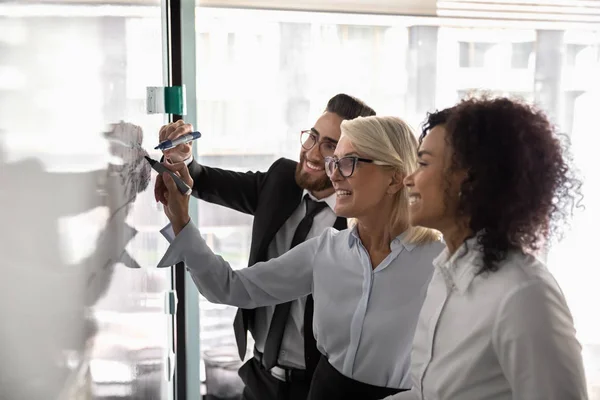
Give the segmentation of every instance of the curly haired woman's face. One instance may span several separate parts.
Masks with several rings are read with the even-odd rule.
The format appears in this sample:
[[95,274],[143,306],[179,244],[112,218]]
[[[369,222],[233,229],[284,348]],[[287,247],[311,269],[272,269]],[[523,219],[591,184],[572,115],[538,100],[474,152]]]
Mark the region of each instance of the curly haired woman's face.
[[444,233],[455,226],[458,204],[458,194],[460,190],[460,185],[465,175],[458,172],[446,173],[451,162],[451,150],[449,145],[446,141],[446,132],[443,124],[433,128],[424,138],[418,152],[418,167],[416,171],[405,178],[404,183],[409,189],[410,195],[409,217],[411,225],[435,229]]

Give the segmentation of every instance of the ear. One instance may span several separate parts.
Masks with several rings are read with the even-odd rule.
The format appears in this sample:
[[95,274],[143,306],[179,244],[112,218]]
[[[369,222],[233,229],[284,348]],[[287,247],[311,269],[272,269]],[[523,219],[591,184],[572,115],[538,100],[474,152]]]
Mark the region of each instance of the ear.
[[387,189],[387,194],[392,195],[396,194],[398,192],[403,189],[404,185],[403,180],[404,182],[404,175],[400,174],[400,172],[396,171],[394,171]]

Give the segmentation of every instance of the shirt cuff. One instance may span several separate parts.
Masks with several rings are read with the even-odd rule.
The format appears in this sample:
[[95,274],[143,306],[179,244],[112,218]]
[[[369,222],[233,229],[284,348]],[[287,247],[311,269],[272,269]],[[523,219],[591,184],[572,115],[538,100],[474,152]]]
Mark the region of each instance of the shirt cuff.
[[187,165],[185,166],[189,166],[192,162],[194,160],[193,155],[188,158],[182,161]]
[[170,243],[172,243],[176,236],[173,229],[172,224],[169,222],[166,226],[161,229],[160,232],[163,236]]
[[172,266],[180,262],[184,261],[184,251],[196,238],[197,234],[193,234],[197,229],[194,223],[190,220],[186,226],[181,230],[177,236],[175,236],[172,226],[170,223],[162,229],[159,232],[168,240],[170,244],[162,258],[157,265],[157,268]]

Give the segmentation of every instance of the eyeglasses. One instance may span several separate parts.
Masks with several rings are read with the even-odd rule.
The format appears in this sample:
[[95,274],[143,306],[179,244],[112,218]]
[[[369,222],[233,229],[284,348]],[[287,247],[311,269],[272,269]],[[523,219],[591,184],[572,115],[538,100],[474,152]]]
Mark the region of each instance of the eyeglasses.
[[384,166],[389,166],[389,164],[382,162],[369,159],[363,158],[356,156],[349,156],[338,159],[331,157],[325,157],[325,169],[327,176],[331,178],[336,168],[342,177],[347,178],[352,176],[355,170],[355,168],[358,162],[372,163],[372,164]]
[[319,134],[312,130],[302,130],[301,133],[301,143],[302,147],[306,150],[311,150],[318,142],[319,144],[319,151],[323,157],[329,157],[333,156],[336,147],[336,143],[326,140],[319,142]]

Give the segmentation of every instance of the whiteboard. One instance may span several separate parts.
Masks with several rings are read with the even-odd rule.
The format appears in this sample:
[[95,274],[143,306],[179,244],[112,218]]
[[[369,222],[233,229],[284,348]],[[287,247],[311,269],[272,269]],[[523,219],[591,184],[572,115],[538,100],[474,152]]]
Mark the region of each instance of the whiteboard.
[[[143,135],[141,127],[123,122],[113,125],[111,130],[104,134],[110,155],[119,162],[107,164],[105,169],[80,172],[49,171],[39,159],[27,157],[12,161],[7,159],[7,152],[0,141],[0,220],[2,224],[0,235],[0,250],[3,274],[0,283],[0,342],[2,349],[0,360],[0,391],[2,399],[36,399],[73,398],[73,390],[90,378],[86,364],[89,360],[90,340],[96,333],[95,320],[89,316],[90,307],[103,297],[111,283],[116,266],[136,269],[141,267],[126,248],[138,232],[126,220],[138,195],[149,187],[151,179],[151,168],[144,158],[148,154],[142,147]],[[64,249],[75,243],[61,224],[61,220],[88,215],[95,210],[99,212],[96,221],[101,229],[93,243],[87,243],[89,252],[82,258],[70,263]]]

